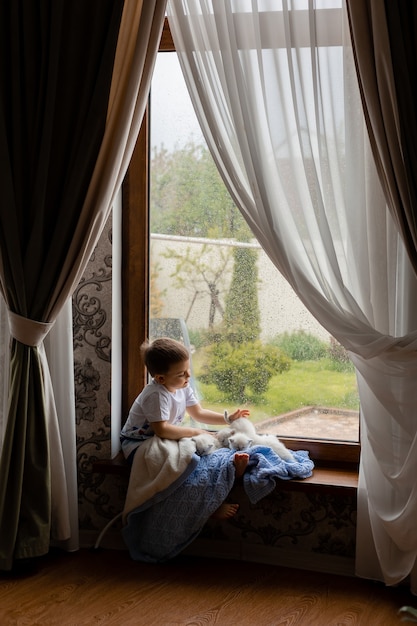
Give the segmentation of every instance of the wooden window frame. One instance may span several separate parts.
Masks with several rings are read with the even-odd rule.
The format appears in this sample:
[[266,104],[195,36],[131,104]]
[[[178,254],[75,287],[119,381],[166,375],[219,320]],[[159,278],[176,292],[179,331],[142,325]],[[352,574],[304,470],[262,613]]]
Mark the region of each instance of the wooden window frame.
[[[149,284],[149,170],[150,163],[149,150],[149,108],[147,108],[130,165],[123,184],[122,195],[123,210],[122,225],[122,359],[122,378],[123,382],[122,399],[123,416],[127,416],[130,407],[136,397],[146,383],[145,367],[140,354],[140,345],[148,338]],[[356,471],[360,455],[360,444],[355,442],[324,441],[319,439],[289,438],[282,437],[282,441],[290,448],[296,450],[308,450],[318,466],[344,468]],[[176,52],[167,19],[165,19],[159,52]]]

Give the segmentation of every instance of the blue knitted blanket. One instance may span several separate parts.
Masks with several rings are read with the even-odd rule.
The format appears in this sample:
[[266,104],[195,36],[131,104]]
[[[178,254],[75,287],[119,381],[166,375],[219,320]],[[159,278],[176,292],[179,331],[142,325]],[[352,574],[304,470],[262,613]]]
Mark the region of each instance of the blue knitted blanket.
[[[132,559],[147,562],[163,562],[177,555],[196,538],[209,518],[226,499],[233,485],[235,477],[235,470],[233,459],[235,452],[227,448],[222,448],[206,456],[198,457],[195,453],[183,474],[164,490],[159,492],[126,515],[126,524],[121,531]],[[255,503],[272,492],[278,480],[288,480],[294,478],[305,478],[311,476],[314,465],[307,451],[293,452],[295,462],[284,461],[268,447],[255,446],[245,450],[249,455],[249,463],[243,478],[244,489],[251,503]]]

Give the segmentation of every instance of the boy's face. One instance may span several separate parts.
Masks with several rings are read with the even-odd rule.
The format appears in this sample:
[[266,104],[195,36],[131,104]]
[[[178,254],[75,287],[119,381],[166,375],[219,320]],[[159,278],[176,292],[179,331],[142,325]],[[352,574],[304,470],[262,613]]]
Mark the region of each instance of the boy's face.
[[163,375],[161,374],[155,375],[154,379],[159,383],[164,385],[171,393],[177,389],[183,388],[188,386],[189,380],[191,375],[190,372],[190,363],[188,359],[171,366],[167,373]]

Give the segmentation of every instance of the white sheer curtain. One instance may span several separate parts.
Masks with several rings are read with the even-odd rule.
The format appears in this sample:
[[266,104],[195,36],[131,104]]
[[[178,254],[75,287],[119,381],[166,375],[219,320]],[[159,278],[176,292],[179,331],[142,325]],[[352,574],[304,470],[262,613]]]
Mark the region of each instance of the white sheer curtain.
[[388,584],[396,584],[412,571],[417,553],[417,504],[415,475],[417,470],[417,370],[417,283],[398,233],[388,213],[368,149],[349,38],[345,6],[335,2],[299,0],[223,0],[168,0],[168,17],[187,85],[208,145],[229,190],[261,245],[310,311],[324,327],[348,349],[357,369],[362,421],[361,428],[362,450],[358,510],[357,572],[361,576],[384,580]]
[[[53,327],[44,341],[55,401],[57,425],[57,432],[50,434],[51,444],[50,449],[52,455],[58,452],[63,455],[64,475],[56,477],[54,472],[51,473],[52,505],[57,510],[66,507],[68,501],[68,520],[70,528],[69,539],[53,543],[67,550],[71,551],[79,549],[78,494],[76,448],[75,384],[74,379],[73,329],[72,300],[70,296],[59,313]],[[54,468],[59,468],[59,463],[52,462]],[[62,488],[62,484],[66,484],[66,495]],[[54,518],[59,515],[54,513]]]

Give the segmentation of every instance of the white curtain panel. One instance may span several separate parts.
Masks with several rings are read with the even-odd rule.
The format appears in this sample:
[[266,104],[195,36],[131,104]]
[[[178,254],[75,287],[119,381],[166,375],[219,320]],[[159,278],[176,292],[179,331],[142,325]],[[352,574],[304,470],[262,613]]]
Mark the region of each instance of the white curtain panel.
[[395,584],[411,573],[417,554],[417,482],[417,427],[417,282],[385,204],[368,148],[350,43],[345,6],[341,2],[273,0],[168,0],[168,17],[187,86],[207,142],[225,182],[258,241],[310,311],[328,331],[348,349],[357,369],[361,408],[361,431],[362,451],[358,505],[357,574]]
[[69,525],[69,533],[65,534],[61,532],[57,533],[57,537],[68,536],[68,539],[60,541],[52,536],[53,544],[69,551],[77,550],[79,545],[78,496],[76,448],[75,382],[74,377],[73,327],[72,300],[70,296],[57,316],[55,323],[44,342],[54,399],[56,409],[52,406],[49,410],[56,411],[56,420],[51,420],[52,424],[57,424],[53,431],[49,430],[50,448],[51,456],[63,457],[64,474],[59,473],[60,464],[52,457],[51,464],[54,470],[51,474],[51,482],[53,515],[58,521],[63,517],[59,513],[65,510]]

